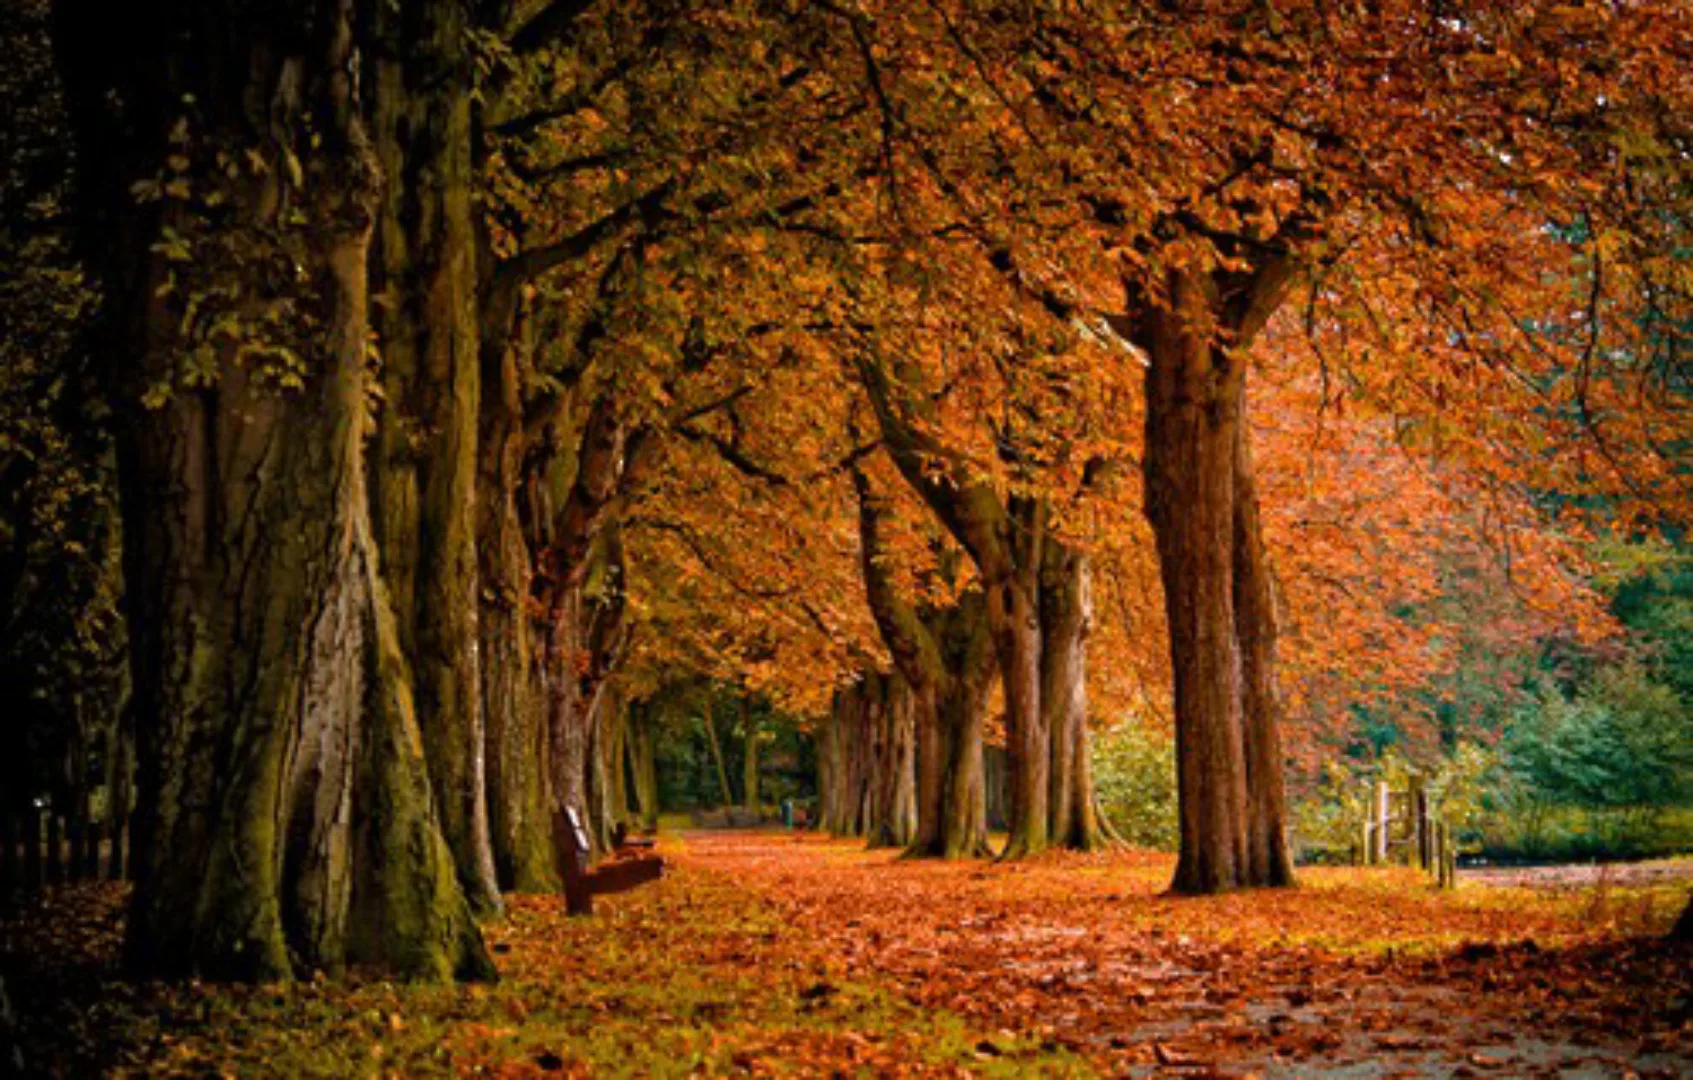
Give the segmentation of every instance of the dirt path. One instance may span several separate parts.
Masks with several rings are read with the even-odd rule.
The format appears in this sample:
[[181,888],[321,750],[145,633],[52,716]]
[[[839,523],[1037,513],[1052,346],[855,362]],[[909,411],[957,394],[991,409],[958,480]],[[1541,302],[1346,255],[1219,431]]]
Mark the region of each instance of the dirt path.
[[[725,875],[761,894],[818,941],[849,978],[889,980],[917,1005],[958,1013],[980,1029],[1072,1049],[1110,1075],[1313,1077],[1462,1076],[1693,1076],[1689,958],[1637,933],[1666,926],[1680,898],[1674,885],[1557,896],[1477,885],[1440,895],[1409,872],[1311,871],[1297,892],[1180,900],[1159,896],[1171,864],[1155,855],[1057,856],[1023,866],[943,865],[903,861],[850,844],[774,833],[687,834],[679,859],[686,870]],[[989,1058],[998,1050],[991,1037],[979,1050]]]

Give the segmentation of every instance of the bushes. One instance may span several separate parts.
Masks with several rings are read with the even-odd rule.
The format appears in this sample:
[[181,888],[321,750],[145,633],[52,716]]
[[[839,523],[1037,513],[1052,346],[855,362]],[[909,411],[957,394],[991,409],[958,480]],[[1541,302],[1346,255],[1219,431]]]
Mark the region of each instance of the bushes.
[[1175,851],[1179,838],[1174,737],[1131,720],[1098,735],[1091,741],[1092,760],[1097,794],[1104,814],[1119,835],[1133,845],[1158,850]]
[[[1658,856],[1693,850],[1693,712],[1674,687],[1635,663],[1600,668],[1568,699],[1554,690],[1539,694],[1513,716],[1498,747],[1466,740],[1424,772],[1434,805],[1456,831],[1461,851],[1499,860],[1564,861]],[[1398,789],[1404,788],[1410,765],[1390,747],[1374,763],[1329,764],[1313,796],[1295,803],[1293,817],[1300,852],[1306,860],[1348,858],[1359,840],[1366,790],[1379,778]]]

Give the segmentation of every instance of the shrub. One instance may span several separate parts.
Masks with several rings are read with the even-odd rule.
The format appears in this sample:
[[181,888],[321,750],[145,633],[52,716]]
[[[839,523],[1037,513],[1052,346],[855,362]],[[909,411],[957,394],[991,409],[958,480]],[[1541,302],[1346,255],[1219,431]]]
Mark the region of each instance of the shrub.
[[1102,810],[1113,827],[1127,842],[1149,849],[1175,851],[1179,840],[1174,739],[1169,735],[1132,720],[1098,735],[1091,741],[1092,761],[1096,787]]

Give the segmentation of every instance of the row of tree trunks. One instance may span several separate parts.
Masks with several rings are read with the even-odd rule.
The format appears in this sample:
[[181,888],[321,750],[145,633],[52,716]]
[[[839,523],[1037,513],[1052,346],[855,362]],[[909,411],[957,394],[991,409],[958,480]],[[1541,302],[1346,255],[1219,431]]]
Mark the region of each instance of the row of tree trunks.
[[820,722],[816,735],[818,750],[819,827],[836,836],[864,836],[872,847],[906,847],[917,841],[920,817],[918,790],[918,699],[911,685],[898,673],[867,672],[854,683],[837,691],[829,718]]
[[[1030,495],[1001,496],[984,480],[961,467],[948,475],[937,474],[929,464],[943,453],[922,428],[923,403],[897,388],[907,384],[867,358],[859,367],[879,422],[884,445],[901,475],[969,555],[980,579],[986,619],[1004,690],[1009,780],[1009,835],[1005,858],[1033,855],[1054,844],[1091,851],[1104,843],[1088,761],[1085,649],[1092,615],[1086,558],[1049,533],[1047,504]],[[938,670],[922,642],[921,619],[894,611],[885,585],[870,600],[885,642],[914,679],[932,680],[918,669]],[[875,497],[860,472],[861,535],[873,539]],[[875,553],[866,543],[866,586],[876,590]]]
[[128,876],[126,829],[123,823],[82,819],[32,810],[17,814],[0,814],[0,894],[16,890],[37,890],[44,886],[98,880],[126,880]]
[[1148,356],[1145,472],[1148,515],[1155,532],[1166,599],[1175,692],[1181,851],[1173,887],[1177,892],[1208,893],[1239,887],[1291,885],[1291,865],[1285,841],[1283,785],[1274,676],[1275,614],[1259,528],[1244,412],[1246,365],[1243,349],[1250,339],[1252,300],[1229,295],[1213,274],[1172,272],[1166,301],[1136,313],[1137,340]]
[[[355,73],[375,14],[353,0],[301,0],[236,19],[218,2],[178,3],[167,14],[61,0],[58,42],[79,140],[92,264],[103,270],[119,440],[138,787],[129,957],[143,972],[248,979],[288,977],[358,963],[416,978],[485,977],[494,973],[439,822],[414,701],[413,675],[382,576],[367,490],[367,352],[371,242],[384,182]],[[168,156],[224,198],[215,223],[181,200],[136,201],[133,185],[164,174]],[[180,307],[196,290],[234,285],[240,293],[209,294],[243,329],[229,338],[196,338]],[[185,267],[156,242],[166,227],[195,253]],[[185,379],[210,349],[218,373],[208,384]],[[258,161],[263,167],[229,174],[222,161]],[[236,363],[243,343],[260,351]]]
[[951,604],[920,611],[893,586],[888,567],[889,554],[883,542],[884,503],[861,468],[854,470],[854,482],[858,497],[862,571],[869,605],[907,691],[914,730],[916,831],[906,842],[913,855],[954,858],[979,856],[988,852],[982,760],[982,728],[993,664],[984,597],[973,589]]

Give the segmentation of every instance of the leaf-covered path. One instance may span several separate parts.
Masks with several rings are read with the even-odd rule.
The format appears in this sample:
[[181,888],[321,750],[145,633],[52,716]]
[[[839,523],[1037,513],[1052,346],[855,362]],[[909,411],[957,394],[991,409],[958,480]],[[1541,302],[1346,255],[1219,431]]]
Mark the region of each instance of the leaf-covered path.
[[1495,1075],[1686,1075],[1693,1069],[1688,958],[1641,934],[1660,933],[1674,917],[1686,878],[1641,888],[1541,892],[1476,886],[1441,895],[1409,871],[1309,870],[1298,891],[1182,900],[1159,895],[1172,869],[1167,857],[1052,855],[1030,864],[984,866],[914,863],[847,844],[770,835],[691,836],[687,864],[732,876],[778,906],[853,978],[894,982],[909,1000],[964,1016],[973,1027],[1076,1052],[1108,1075],[1201,1074],[1284,1076]]
[[36,1067],[58,1075],[241,1076],[560,1076],[904,1075],[1205,1076],[1680,1076],[1693,1072],[1690,958],[1645,935],[1663,930],[1680,902],[1687,878],[1553,891],[1474,886],[1439,895],[1411,873],[1307,870],[1301,890],[1193,900],[1161,897],[1170,860],[1149,855],[1051,856],[1017,865],[915,863],[850,842],[776,833],[697,832],[664,841],[676,869],[659,884],[602,901],[595,919],[567,920],[556,897],[512,897],[508,917],[488,928],[503,979],[492,987],[411,988],[351,977],[269,987],[130,986],[114,975],[121,891],[110,885],[59,889],[48,909],[0,923],[0,953]]

